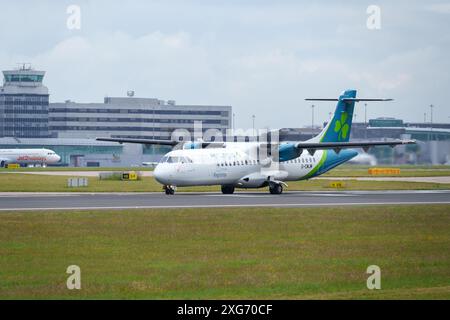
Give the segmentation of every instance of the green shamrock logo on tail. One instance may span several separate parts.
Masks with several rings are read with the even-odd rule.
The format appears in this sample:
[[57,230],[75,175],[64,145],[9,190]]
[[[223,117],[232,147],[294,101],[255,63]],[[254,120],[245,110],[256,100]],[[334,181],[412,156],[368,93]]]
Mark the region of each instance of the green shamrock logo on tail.
[[348,113],[346,112],[342,112],[341,117],[341,119],[336,121],[335,124],[334,130],[337,134],[338,132],[338,141],[341,141],[342,139],[346,139],[347,136],[349,131],[349,126],[346,122],[348,118]]

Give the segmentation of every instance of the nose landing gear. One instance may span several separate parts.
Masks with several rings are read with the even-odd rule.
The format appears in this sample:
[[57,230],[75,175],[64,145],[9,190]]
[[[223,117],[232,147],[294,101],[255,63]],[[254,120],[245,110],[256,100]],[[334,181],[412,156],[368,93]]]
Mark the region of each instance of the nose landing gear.
[[164,185],[163,188],[165,192],[166,195],[174,195],[175,191],[175,187],[173,186],[168,185]]

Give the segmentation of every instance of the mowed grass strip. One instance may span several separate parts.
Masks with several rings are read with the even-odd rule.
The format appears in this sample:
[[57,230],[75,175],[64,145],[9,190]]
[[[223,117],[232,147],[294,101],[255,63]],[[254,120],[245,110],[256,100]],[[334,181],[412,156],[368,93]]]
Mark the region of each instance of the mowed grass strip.
[[[89,187],[73,188],[67,187],[67,181],[69,177],[65,176],[40,175],[28,174],[0,174],[0,192],[162,192],[162,185],[156,182],[153,177],[144,177],[138,181],[125,181],[103,180],[93,177],[88,177]],[[415,182],[389,181],[369,181],[343,180],[344,187],[339,190],[446,190],[450,189],[450,184],[429,183]],[[314,179],[306,181],[298,181],[288,182],[288,186],[285,190],[327,191],[336,189],[330,187],[331,180],[317,180]],[[186,192],[193,191],[197,192],[208,191],[220,192],[220,186],[202,186],[200,187],[181,187],[176,190]],[[247,189],[247,191],[257,191],[268,192],[267,188],[260,189]],[[336,181],[340,181],[337,177]]]
[[[429,298],[450,299],[450,206],[446,205],[421,206],[387,206],[336,208],[286,208],[154,210],[2,213],[0,217],[0,299],[33,298],[46,299],[51,298],[75,299],[82,298],[221,299],[336,299]],[[67,290],[66,285],[66,267],[74,264],[81,267],[81,290]],[[366,268],[370,265],[378,265],[381,269],[381,290],[368,290]]]
[[[329,177],[429,177],[450,176],[450,169],[416,169],[400,168],[400,174],[382,174],[372,175],[368,173],[368,169],[354,168],[352,169],[334,169],[323,175]],[[391,168],[399,168],[396,166],[392,166]],[[378,168],[384,168],[380,167],[376,166]]]
[[[423,165],[394,165],[390,166],[382,165],[378,166],[352,165],[345,165],[345,164],[328,172],[323,176],[334,177],[368,177],[373,176],[368,173],[368,169],[373,167],[382,168],[388,167],[389,168],[400,168],[401,170],[400,175],[377,175],[377,177],[395,176],[402,177],[425,177],[446,176],[450,176],[450,166],[442,165],[429,166]],[[46,171],[51,172],[78,171],[82,172],[83,171],[153,171],[153,167],[44,167],[22,167],[16,169],[0,168],[0,173],[5,172],[39,172]]]

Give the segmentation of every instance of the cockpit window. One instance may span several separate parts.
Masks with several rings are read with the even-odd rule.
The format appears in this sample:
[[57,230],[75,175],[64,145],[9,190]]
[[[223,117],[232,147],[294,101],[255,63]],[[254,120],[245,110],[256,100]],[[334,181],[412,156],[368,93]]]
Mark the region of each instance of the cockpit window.
[[164,156],[160,161],[160,163],[192,163],[192,160],[188,157],[169,156],[168,156]]
[[186,163],[192,163],[192,160],[188,157],[183,157],[183,161],[181,162]]

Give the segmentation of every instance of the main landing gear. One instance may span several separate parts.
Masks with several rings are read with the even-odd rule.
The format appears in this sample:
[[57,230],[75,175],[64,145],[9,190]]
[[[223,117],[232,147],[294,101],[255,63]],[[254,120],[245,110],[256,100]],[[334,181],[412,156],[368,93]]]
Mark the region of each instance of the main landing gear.
[[163,188],[165,192],[166,195],[174,195],[175,191],[175,187],[174,186],[166,185],[164,186],[163,187]]
[[283,190],[283,188],[282,184],[278,183],[270,183],[269,188],[270,194],[282,194]]
[[235,190],[235,187],[232,185],[222,185],[221,188],[222,193],[225,194],[233,194]]

